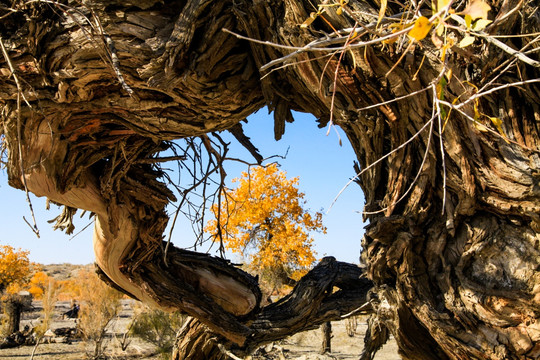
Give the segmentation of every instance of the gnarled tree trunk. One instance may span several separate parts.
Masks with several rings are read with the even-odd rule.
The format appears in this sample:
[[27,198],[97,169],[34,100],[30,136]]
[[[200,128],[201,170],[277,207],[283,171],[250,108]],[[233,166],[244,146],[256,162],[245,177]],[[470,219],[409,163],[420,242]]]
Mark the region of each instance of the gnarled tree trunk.
[[[321,1],[225,1],[196,0],[178,1],[135,0],[125,2],[93,0],[84,5],[71,0],[5,4],[0,31],[4,56],[0,64],[0,102],[2,106],[3,141],[8,150],[9,184],[73,208],[86,209],[96,214],[94,237],[96,260],[106,280],[135,297],[165,309],[180,309],[197,318],[185,327],[174,358],[223,358],[228,350],[243,355],[265,343],[329,321],[365,305],[367,291],[371,289],[369,309],[374,313],[365,359],[392,333],[405,359],[535,359],[540,353],[539,309],[540,305],[540,189],[540,121],[537,52],[528,53],[529,63],[523,63],[485,39],[470,48],[449,47],[444,63],[428,42],[411,45],[401,61],[404,50],[396,45],[338,48],[353,38],[345,31],[337,35],[334,31],[355,27],[360,30],[354,41],[364,41],[377,35],[378,2],[350,0],[340,16],[332,5],[308,27],[299,27]],[[322,125],[331,122],[343,128],[358,158],[358,170],[367,169],[357,180],[366,194],[365,212],[370,224],[363,239],[363,256],[369,281],[359,267],[326,259],[298,283],[290,296],[263,308],[256,280],[225,261],[178,249],[163,252],[162,235],[168,219],[164,208],[173,195],[159,180],[162,173],[150,163],[165,146],[164,141],[230,128],[265,104],[274,111],[276,139],[281,137],[293,110],[313,113]],[[540,25],[533,0],[490,2],[493,22],[485,31],[502,35],[538,32]],[[438,116],[442,86],[447,104],[460,103],[450,116]],[[324,56],[328,51],[291,50],[318,44],[336,49],[334,56]],[[504,42],[520,50],[532,37],[516,37]],[[502,120],[501,136],[493,125],[477,121],[490,118]],[[398,4],[389,4],[387,14],[404,17]],[[261,42],[249,42],[221,29],[226,29]],[[520,86],[501,86],[496,92],[490,89],[518,81]],[[489,90],[481,97],[475,97],[477,89]],[[396,99],[372,108],[362,108]],[[398,99],[416,91],[413,97]],[[455,4],[459,12],[465,4]]]
[[6,299],[2,301],[2,305],[3,311],[6,317],[5,324],[5,333],[8,335],[14,334],[20,330],[20,323],[22,312],[25,307],[25,303],[24,298],[18,295],[9,295]]
[[3,320],[3,333],[5,337],[0,339],[0,349],[20,346],[27,342],[29,334],[25,327],[24,332],[20,328],[20,324],[23,311],[31,307],[31,296],[27,293],[22,292],[17,294],[3,294],[0,307],[5,318]]

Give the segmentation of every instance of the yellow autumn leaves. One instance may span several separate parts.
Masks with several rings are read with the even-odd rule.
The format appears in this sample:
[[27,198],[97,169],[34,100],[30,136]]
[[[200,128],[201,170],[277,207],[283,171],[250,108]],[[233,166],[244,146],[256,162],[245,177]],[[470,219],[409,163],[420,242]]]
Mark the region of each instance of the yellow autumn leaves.
[[491,8],[484,0],[471,0],[464,10],[456,14],[454,10],[448,7],[452,4],[451,0],[437,0],[432,3],[433,15],[431,19],[421,15],[414,23],[412,28],[408,33],[409,38],[413,41],[421,41],[428,35],[432,27],[436,26],[438,36],[444,36],[446,21],[450,18],[454,19],[460,24],[465,24],[468,33],[462,39],[457,46],[464,47],[471,45],[476,38],[470,34],[470,31],[481,31],[492,22],[487,19],[488,13]]
[[420,16],[415,22],[412,29],[408,32],[408,36],[412,39],[418,41],[419,41],[425,38],[431,29],[432,25],[433,25],[429,20],[429,19],[423,16]]
[[[398,23],[393,23],[389,25],[388,29],[395,33],[411,28],[407,33],[410,40],[418,42],[427,37],[433,27],[436,27],[436,32],[439,37],[444,36],[446,26],[449,19],[452,19],[460,25],[465,27],[465,34],[457,46],[464,47],[469,46],[474,42],[475,38],[471,33],[481,31],[487,27],[491,22],[488,18],[488,13],[492,7],[484,0],[470,0],[468,4],[463,11],[457,13],[451,7],[453,4],[453,0],[432,0],[432,16],[429,18],[423,15],[416,18],[415,22],[408,22],[403,19]],[[316,12],[312,12],[309,16],[300,26],[302,28],[308,28],[318,18],[322,18],[325,22],[331,26],[329,21],[324,18],[324,13],[330,9],[335,9],[336,15],[342,15],[349,2],[348,0],[340,0],[319,5]],[[388,0],[380,0],[380,6],[376,26],[378,27],[387,12]],[[386,44],[393,43],[397,38],[392,38],[382,41]]]
[[16,293],[21,290],[23,285],[28,283],[34,266],[29,260],[28,256],[30,252],[19,249],[16,249],[8,245],[0,245],[0,293],[4,291],[8,293]]
[[40,299],[51,280],[44,272],[40,271],[38,264],[30,262],[28,256],[30,252],[20,249],[16,249],[8,245],[0,245],[0,294],[5,298],[24,290],[30,292],[35,299]]
[[462,48],[466,47],[474,43],[475,37],[470,34],[470,31],[481,31],[491,23],[491,21],[487,19],[488,13],[491,8],[488,4],[483,1],[479,0],[473,0],[469,4],[462,13],[465,23],[467,29],[467,33],[459,43],[458,46]]
[[56,280],[41,270],[41,265],[29,261],[29,251],[14,248],[8,245],[0,245],[0,294],[3,297],[8,297],[21,291],[27,291],[32,295],[34,299],[41,299],[46,292],[54,288],[62,298],[68,300],[74,298],[79,298],[81,294],[82,280],[94,274],[84,275],[89,271],[80,271],[78,277],[65,280]]
[[224,199],[219,210],[216,204],[212,209],[215,216],[220,221],[218,230],[218,220],[210,220],[205,230],[209,233],[215,235],[215,242],[220,240],[217,234],[221,231],[224,246],[233,252],[248,258],[254,268],[261,269],[280,269],[284,266],[290,270],[302,273],[316,261],[312,247],[313,240],[309,235],[309,231],[318,231],[327,232],[322,223],[322,213],[311,214],[305,208],[304,194],[298,190],[298,177],[287,180],[285,171],[280,171],[275,163],[265,167],[256,167],[247,172],[243,172],[241,177],[232,180],[239,185],[234,189],[224,189]]
[[316,12],[311,12],[308,18],[300,25],[302,28],[306,28],[309,26],[319,17],[325,12],[327,8],[336,8],[336,15],[342,15],[346,6],[349,2],[349,0],[339,0],[338,2],[334,3],[323,4],[319,5]]

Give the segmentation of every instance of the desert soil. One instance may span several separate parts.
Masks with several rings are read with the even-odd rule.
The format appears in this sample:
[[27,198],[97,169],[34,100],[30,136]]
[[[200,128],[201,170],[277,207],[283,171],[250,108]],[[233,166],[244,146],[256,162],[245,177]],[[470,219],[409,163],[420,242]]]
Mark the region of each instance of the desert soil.
[[[351,337],[347,335],[346,321],[332,322],[332,353],[325,355],[319,355],[322,339],[322,335],[319,329],[300,333],[274,344],[271,353],[278,358],[299,360],[358,359],[363,347],[363,337],[366,330],[366,322],[367,318],[359,317],[355,334]],[[123,300],[123,310],[109,329],[108,334],[105,353],[109,359],[139,359],[156,360],[160,359],[153,345],[133,337],[125,352],[121,350],[120,340],[126,330],[133,313],[133,300]],[[80,360],[87,359],[92,347],[82,341],[74,341],[70,344],[58,343],[41,344],[35,349],[34,360]],[[22,346],[17,348],[0,350],[0,360],[14,359],[30,359],[35,346]],[[62,320],[61,314],[69,309],[70,302],[58,302],[56,306],[56,312],[52,328],[75,327],[75,320],[71,319]],[[399,360],[396,342],[391,339],[376,356],[375,360]],[[26,325],[35,326],[39,320],[40,302],[34,302],[35,311],[25,313],[22,322],[22,328]]]

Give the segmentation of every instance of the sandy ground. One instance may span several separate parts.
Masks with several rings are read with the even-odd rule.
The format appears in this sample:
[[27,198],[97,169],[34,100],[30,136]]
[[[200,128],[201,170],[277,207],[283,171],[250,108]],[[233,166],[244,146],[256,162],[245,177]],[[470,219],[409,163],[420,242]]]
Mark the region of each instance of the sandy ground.
[[[363,338],[366,328],[366,318],[358,318],[358,324],[355,334],[351,337],[347,335],[345,321],[332,323],[332,353],[327,355],[319,355],[322,339],[322,335],[320,329],[300,333],[274,344],[274,349],[279,349],[285,359],[303,360],[358,359],[363,347]],[[139,359],[156,360],[160,359],[153,346],[133,337],[126,351],[122,351],[119,340],[125,331],[129,323],[133,312],[131,308],[132,300],[124,300],[123,305],[123,310],[108,331],[107,347],[105,353],[109,359]],[[88,358],[87,354],[91,353],[91,346],[81,341],[75,341],[70,344],[61,343],[41,344],[37,347],[33,358],[37,360],[82,360]],[[14,359],[30,359],[34,346],[23,346],[18,348],[0,350],[0,360]],[[69,309],[69,302],[58,302],[56,310],[56,316],[52,328],[69,327],[75,327],[75,320],[62,320],[60,315]],[[399,360],[396,343],[391,339],[376,356],[374,360]],[[39,320],[39,311],[24,314],[22,325],[36,325]],[[34,306],[39,310],[40,305],[37,301]]]
[[[345,326],[345,321],[332,323],[332,352],[326,357],[317,356],[321,348],[322,334],[319,329],[297,334],[283,341],[284,353],[287,359],[331,359],[358,359],[363,347],[363,339],[367,326],[366,324],[367,318],[359,318],[357,330],[353,337],[348,337]],[[397,345],[392,338],[375,356],[374,360],[399,360],[401,359],[397,352],[398,350]]]

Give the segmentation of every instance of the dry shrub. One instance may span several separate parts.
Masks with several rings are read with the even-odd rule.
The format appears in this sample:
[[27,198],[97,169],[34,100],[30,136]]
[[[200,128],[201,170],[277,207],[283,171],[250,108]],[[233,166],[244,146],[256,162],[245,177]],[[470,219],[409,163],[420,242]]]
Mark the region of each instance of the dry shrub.
[[77,282],[79,293],[78,299],[80,304],[79,319],[78,326],[84,340],[88,343],[93,345],[93,354],[88,354],[91,359],[100,359],[105,358],[104,353],[106,346],[106,332],[107,328],[111,322],[118,314],[120,310],[120,299],[123,297],[121,293],[111,288],[101,281],[95,273],[84,270],[80,270]]
[[186,319],[186,315],[179,313],[181,312],[168,313],[158,309],[154,309],[141,304],[136,310],[136,318],[130,331],[132,335],[137,337],[156,346],[158,352],[165,358],[169,358],[175,341],[177,331],[181,328]]
[[38,338],[41,338],[44,334],[50,327],[55,308],[55,305],[58,300],[58,296],[61,291],[61,286],[54,278],[44,275],[48,277],[43,279],[43,286],[41,289],[40,296],[42,300],[43,313],[43,317],[40,324],[34,328],[34,330]]

